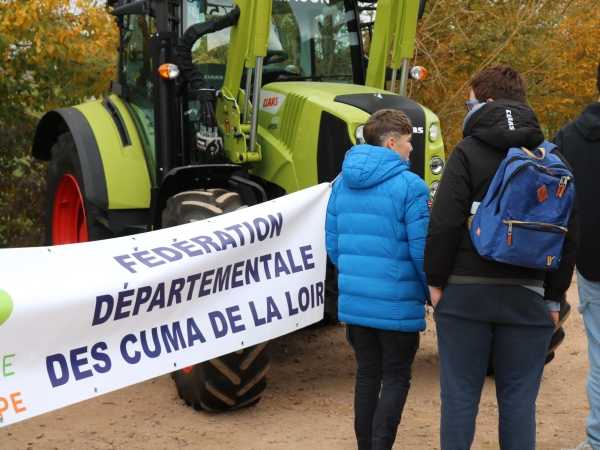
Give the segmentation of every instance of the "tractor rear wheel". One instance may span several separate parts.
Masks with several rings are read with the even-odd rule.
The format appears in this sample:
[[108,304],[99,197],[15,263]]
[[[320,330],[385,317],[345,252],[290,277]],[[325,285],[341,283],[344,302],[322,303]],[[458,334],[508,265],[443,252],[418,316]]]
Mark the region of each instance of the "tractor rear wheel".
[[58,245],[99,240],[113,237],[112,233],[100,223],[106,221],[107,213],[86,200],[81,164],[72,134],[68,132],[60,135],[51,150],[51,159],[47,166],[47,184],[45,194],[44,224],[45,228],[45,245]]
[[[187,404],[193,406],[196,410],[217,411],[227,411],[254,404],[259,401],[261,393],[266,389],[267,383],[266,377],[271,361],[266,342],[198,364],[182,369],[172,373],[179,395]],[[162,214],[162,224],[164,228],[207,219],[243,208],[240,196],[236,193],[221,189],[185,191],[168,199],[167,206]]]

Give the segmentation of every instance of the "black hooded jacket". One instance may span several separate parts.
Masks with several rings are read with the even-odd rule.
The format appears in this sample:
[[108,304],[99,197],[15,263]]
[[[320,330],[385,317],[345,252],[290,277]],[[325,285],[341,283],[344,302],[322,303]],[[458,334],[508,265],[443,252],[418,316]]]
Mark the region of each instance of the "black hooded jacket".
[[523,103],[500,99],[480,107],[469,119],[463,132],[466,137],[457,144],[450,156],[432,208],[425,250],[424,268],[429,286],[443,287],[448,282],[455,284],[504,284],[545,287],[545,299],[559,302],[570,285],[576,258],[578,235],[577,225],[578,219],[577,205],[575,203],[568,225],[569,230],[565,239],[561,262],[557,271],[550,272],[505,264],[483,258],[473,246],[466,223],[473,203],[482,201],[501,162],[505,158],[510,147],[523,147],[534,149],[543,141],[544,137],[532,108]]
[[598,180],[598,169],[600,165],[600,102],[594,102],[588,106],[575,120],[561,129],[554,139],[554,142],[572,167],[576,182],[576,196],[580,208],[579,223],[579,232],[580,244],[576,262],[578,270],[585,278],[591,281],[600,281],[600,259],[599,255],[600,245],[600,198]]

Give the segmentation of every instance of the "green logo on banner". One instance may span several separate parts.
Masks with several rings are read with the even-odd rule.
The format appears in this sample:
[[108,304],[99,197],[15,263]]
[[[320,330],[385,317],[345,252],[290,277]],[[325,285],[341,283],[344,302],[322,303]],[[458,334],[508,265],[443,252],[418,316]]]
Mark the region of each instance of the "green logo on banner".
[[5,291],[0,288],[0,326],[5,323],[11,314],[13,309],[13,301],[9,294]]

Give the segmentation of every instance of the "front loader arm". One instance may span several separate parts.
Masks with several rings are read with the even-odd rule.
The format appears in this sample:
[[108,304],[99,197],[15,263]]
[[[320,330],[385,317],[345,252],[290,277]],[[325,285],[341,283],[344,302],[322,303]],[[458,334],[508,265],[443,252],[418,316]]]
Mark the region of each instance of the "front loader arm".
[[271,0],[236,0],[234,7],[240,7],[240,17],[236,26],[231,29],[229,50],[223,87],[217,101],[216,115],[223,138],[223,148],[229,159],[235,163],[246,163],[259,162],[262,158],[260,146],[256,142],[256,133],[258,108],[252,108],[252,114],[250,123],[243,123],[241,111],[244,102],[250,93],[241,90],[240,85],[244,68],[255,68],[253,103],[258,106],[260,94],[262,66],[262,58],[266,56],[269,40],[272,5]]

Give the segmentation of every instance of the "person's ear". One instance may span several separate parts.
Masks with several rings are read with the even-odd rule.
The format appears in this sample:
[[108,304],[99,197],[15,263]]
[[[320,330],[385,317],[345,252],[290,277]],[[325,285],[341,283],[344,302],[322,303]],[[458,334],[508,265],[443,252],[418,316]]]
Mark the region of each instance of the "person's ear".
[[486,100],[486,103],[490,103],[494,101],[493,99],[489,98]]
[[392,145],[394,140],[393,137],[388,137],[390,138],[387,138],[383,146],[384,147],[392,150],[393,149]]

